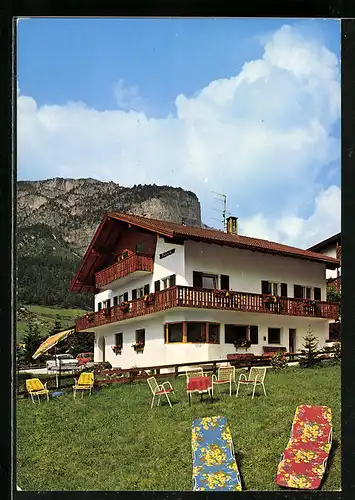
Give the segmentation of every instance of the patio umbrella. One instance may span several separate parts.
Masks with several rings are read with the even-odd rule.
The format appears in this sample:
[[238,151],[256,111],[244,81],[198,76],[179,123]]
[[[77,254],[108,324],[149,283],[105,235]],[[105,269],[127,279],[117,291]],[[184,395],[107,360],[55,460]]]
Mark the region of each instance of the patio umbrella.
[[[60,342],[66,339],[67,337],[75,332],[75,327],[67,330],[57,333],[49,337],[40,345],[36,351],[32,356],[33,359],[36,359],[54,347]],[[57,389],[59,386],[58,373],[56,373],[56,383]],[[59,360],[59,377],[61,373],[61,360]]]

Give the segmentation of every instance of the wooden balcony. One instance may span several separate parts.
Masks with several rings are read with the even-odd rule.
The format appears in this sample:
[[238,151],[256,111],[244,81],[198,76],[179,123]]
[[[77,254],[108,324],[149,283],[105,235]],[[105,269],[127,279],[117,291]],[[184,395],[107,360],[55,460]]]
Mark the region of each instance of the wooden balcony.
[[146,256],[134,254],[124,259],[119,261],[107,268],[100,271],[95,274],[95,285],[98,289],[116,280],[127,276],[133,273],[138,272],[146,272],[150,273],[153,272],[153,258]]
[[339,305],[335,303],[319,301],[312,301],[308,303],[302,299],[280,298],[278,303],[266,304],[264,295],[230,291],[228,297],[224,297],[214,290],[200,289],[183,286],[174,286],[154,294],[154,301],[151,305],[146,304],[143,298],[129,301],[129,309],[126,313],[118,306],[92,313],[78,319],[76,323],[77,331],[83,331],[87,329],[117,322],[178,307],[237,311],[257,313],[287,315],[292,316],[311,317],[331,319],[337,319],[339,315]]

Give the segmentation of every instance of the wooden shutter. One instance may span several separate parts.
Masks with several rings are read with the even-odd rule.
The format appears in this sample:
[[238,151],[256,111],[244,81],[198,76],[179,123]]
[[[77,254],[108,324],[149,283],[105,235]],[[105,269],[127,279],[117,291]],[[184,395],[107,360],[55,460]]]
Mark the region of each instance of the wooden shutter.
[[221,289],[224,290],[229,290],[229,276],[227,275],[221,275],[220,277],[221,285]]
[[281,283],[281,297],[285,297],[289,296],[287,294],[287,283]]
[[156,292],[160,291],[160,280],[156,280],[158,281],[155,281],[154,286],[154,291]]
[[202,278],[203,274],[204,273],[200,272],[193,271],[193,287],[200,288],[202,288]]
[[294,298],[301,299],[303,298],[303,287],[300,285],[294,285]]
[[250,340],[252,344],[258,344],[258,326],[250,326]]
[[113,306],[117,306],[118,304],[118,298],[119,297],[115,296],[113,298]]
[[264,294],[268,294],[269,292],[269,282],[264,280],[262,280],[261,283],[261,293]]
[[176,284],[176,275],[174,274],[170,276],[170,286],[175,286]]
[[317,287],[315,287],[314,290],[314,300],[319,300],[320,302],[321,298],[321,288]]
[[146,284],[144,287],[144,295],[146,295],[150,293],[150,288],[149,284]]
[[111,304],[111,300],[109,299],[107,299],[106,303],[106,307],[109,308],[110,308]]
[[128,302],[128,292],[125,292],[123,296],[124,298],[125,303],[127,300]]
[[102,308],[102,304],[100,301],[98,304],[98,310],[99,312]]
[[137,289],[133,289],[132,292],[132,300],[135,300],[137,297]]

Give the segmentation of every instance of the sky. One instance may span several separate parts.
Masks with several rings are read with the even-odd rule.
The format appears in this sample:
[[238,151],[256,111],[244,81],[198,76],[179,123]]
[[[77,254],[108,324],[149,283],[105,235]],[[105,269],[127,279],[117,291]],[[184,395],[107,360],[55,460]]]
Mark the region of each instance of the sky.
[[262,19],[19,19],[17,46],[17,172],[19,180],[37,180],[56,177],[91,178],[116,182],[124,186],[143,184],[171,185],[194,191],[200,200],[203,223],[222,230],[222,201],[214,192],[227,195],[227,212],[238,217],[239,233],[306,248],[340,231],[340,20]]

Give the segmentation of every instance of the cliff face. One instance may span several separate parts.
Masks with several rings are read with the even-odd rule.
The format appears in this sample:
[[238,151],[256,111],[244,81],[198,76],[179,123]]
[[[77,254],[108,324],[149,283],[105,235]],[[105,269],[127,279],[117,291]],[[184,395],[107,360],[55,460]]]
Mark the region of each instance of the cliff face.
[[93,179],[71,179],[55,178],[41,181],[19,181],[17,188],[18,207],[17,205],[18,293],[19,303],[68,306],[90,307],[90,299],[86,296],[70,294],[67,290],[74,272],[105,212],[116,211],[160,219],[195,226],[201,226],[200,202],[193,192],[167,186],[140,185],[129,188],[121,186],[113,182],[103,182]]
[[145,185],[139,185],[132,188],[126,188],[112,182],[107,183],[91,179],[66,179],[57,178],[41,181],[18,181],[18,226],[25,227],[42,224],[58,230],[64,241],[68,243],[72,249],[83,255],[96,228],[106,211],[117,211],[196,226],[201,226],[200,204],[196,195],[192,192],[167,186]]

